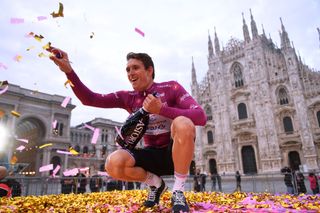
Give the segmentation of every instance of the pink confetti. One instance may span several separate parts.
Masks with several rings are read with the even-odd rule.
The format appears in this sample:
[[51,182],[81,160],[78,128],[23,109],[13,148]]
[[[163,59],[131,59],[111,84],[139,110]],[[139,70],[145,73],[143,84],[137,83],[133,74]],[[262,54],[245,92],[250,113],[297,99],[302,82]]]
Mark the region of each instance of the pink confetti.
[[64,171],[63,174],[65,176],[73,176],[77,175],[79,171],[78,172],[78,168],[74,168],[74,169]]
[[20,62],[22,58],[22,56],[20,55],[15,55],[13,58],[14,61]]
[[65,108],[69,102],[71,98],[72,97],[65,97],[65,98],[61,104],[62,107]]
[[85,127],[93,131],[95,131],[95,128],[87,124],[84,124]]
[[80,168],[78,169],[82,172],[84,172],[89,170],[89,167],[84,167],[86,168]]
[[6,70],[9,68],[5,65],[6,64],[0,63],[0,64],[0,68],[2,68]]
[[26,148],[25,147],[25,146],[22,145],[17,148],[16,149],[16,150],[21,151]]
[[98,172],[97,174],[101,176],[109,176],[107,172],[103,172],[99,171]]
[[143,33],[140,29],[136,28],[135,27],[135,31],[140,34],[140,35],[144,37],[145,36],[144,31]]
[[96,144],[100,133],[100,129],[98,128],[97,127],[94,131],[93,136],[91,140],[92,145],[93,144]]
[[123,141],[124,139],[122,135],[121,132],[116,125],[115,128],[118,134],[121,138]]
[[24,23],[24,19],[22,18],[11,18],[10,21],[11,24],[19,24]]
[[44,166],[43,166],[39,168],[39,172],[43,172],[53,170],[53,164],[49,164]]
[[55,178],[55,176],[60,169],[62,167],[59,165],[57,165],[55,169],[54,169],[52,174]]
[[64,154],[72,155],[72,153],[67,151],[57,150],[57,153]]
[[19,139],[17,138],[16,140],[21,142],[28,143],[28,139]]
[[57,120],[54,120],[52,123],[52,128],[55,129],[57,124]]
[[47,17],[45,16],[39,16],[37,17],[38,21],[41,21],[47,19]]
[[7,84],[4,89],[0,90],[0,95],[3,94],[8,90],[9,86]]

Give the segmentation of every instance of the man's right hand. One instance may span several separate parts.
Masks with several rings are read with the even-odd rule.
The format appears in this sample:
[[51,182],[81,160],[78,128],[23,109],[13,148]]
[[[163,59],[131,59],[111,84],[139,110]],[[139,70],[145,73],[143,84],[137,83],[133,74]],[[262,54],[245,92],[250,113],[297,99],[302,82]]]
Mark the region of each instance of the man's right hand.
[[49,57],[63,72],[68,73],[72,72],[73,70],[70,64],[69,58],[67,53],[57,48],[51,46],[45,50],[53,54],[54,55]]

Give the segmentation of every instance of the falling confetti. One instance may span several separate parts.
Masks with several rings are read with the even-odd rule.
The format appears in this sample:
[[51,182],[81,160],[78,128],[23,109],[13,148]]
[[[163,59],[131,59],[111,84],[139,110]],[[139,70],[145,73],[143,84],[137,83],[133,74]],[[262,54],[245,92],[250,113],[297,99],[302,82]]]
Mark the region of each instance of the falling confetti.
[[67,151],[57,150],[57,153],[63,154],[72,155],[72,153]]
[[60,17],[64,17],[63,11],[64,7],[63,9],[63,4],[61,3],[59,3],[59,8],[58,13],[54,12],[51,13],[52,17],[55,18]]
[[51,46],[51,42],[49,42],[41,48],[45,49],[43,50],[46,50],[50,48]]
[[98,128],[97,127],[94,131],[93,138],[92,136],[91,142],[92,144],[96,144],[100,133],[100,129]]
[[20,113],[17,112],[13,110],[12,109],[11,114],[16,117],[20,117]]
[[26,49],[28,51],[30,51],[30,50],[35,48],[35,46],[32,46]]
[[108,176],[108,173],[106,172],[97,171],[99,172],[97,174],[101,176]]
[[64,171],[63,174],[65,176],[73,176],[77,175],[79,171],[78,168],[74,168],[74,169]]
[[11,18],[10,21],[11,24],[20,24],[24,23],[24,19],[22,18]]
[[28,139],[19,139],[17,138],[16,140],[21,142],[28,143],[29,142]]
[[4,89],[0,90],[0,95],[4,94],[8,89],[9,87],[7,84]]
[[56,174],[57,174],[61,167],[60,165],[57,165],[55,169],[54,169],[52,174],[53,176],[54,178]]
[[7,69],[9,68],[4,64],[0,62],[0,68],[2,68],[6,70]]
[[13,61],[14,60],[18,62],[20,62],[22,58],[22,56],[21,55],[17,55],[13,57]]
[[144,31],[143,33],[140,29],[136,28],[135,27],[135,32],[139,33],[140,35],[144,37],[145,36]]
[[46,143],[48,144],[44,144],[40,146],[39,145],[39,149],[45,148],[46,147],[54,145],[51,143]]
[[116,131],[122,140],[124,140],[123,136],[122,136],[121,132],[117,126],[115,126]]
[[43,166],[39,168],[39,172],[43,172],[53,170],[53,164],[49,164],[44,166]]
[[52,123],[52,128],[55,129],[57,124],[57,120],[54,120]]
[[16,150],[21,151],[25,149],[25,146],[22,145],[17,148],[16,149]]
[[65,97],[65,98],[61,104],[62,107],[65,108],[71,99],[71,97]]
[[84,124],[85,127],[93,131],[96,129],[94,127],[87,124]]
[[92,32],[90,36],[90,39],[92,39],[94,35],[94,32]]
[[78,155],[79,154],[76,150],[71,147],[69,147],[69,152],[74,155]]
[[74,87],[73,83],[68,79],[64,84],[64,85],[67,89],[67,84],[68,84],[72,87]]
[[41,42],[44,37],[41,35],[39,35],[35,34],[34,37],[37,41]]
[[38,21],[42,21],[47,19],[47,17],[45,16],[39,16],[37,17]]

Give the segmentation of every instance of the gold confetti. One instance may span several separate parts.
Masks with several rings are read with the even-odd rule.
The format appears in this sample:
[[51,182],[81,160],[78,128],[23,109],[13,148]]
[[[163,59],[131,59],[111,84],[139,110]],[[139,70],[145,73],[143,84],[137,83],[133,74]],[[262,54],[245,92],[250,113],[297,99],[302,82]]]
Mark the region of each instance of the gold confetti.
[[73,83],[68,79],[64,84],[64,85],[67,89],[67,84],[68,84],[72,87],[74,87]]
[[48,144],[44,144],[38,147],[41,149],[45,147],[52,146],[54,144],[50,143],[46,143]]
[[52,17],[55,18],[60,17],[64,17],[63,11],[64,7],[63,9],[63,4],[61,3],[59,3],[59,8],[58,13],[54,12],[51,13]]
[[13,110],[12,109],[11,114],[16,117],[20,117],[21,116],[20,113],[17,112]]

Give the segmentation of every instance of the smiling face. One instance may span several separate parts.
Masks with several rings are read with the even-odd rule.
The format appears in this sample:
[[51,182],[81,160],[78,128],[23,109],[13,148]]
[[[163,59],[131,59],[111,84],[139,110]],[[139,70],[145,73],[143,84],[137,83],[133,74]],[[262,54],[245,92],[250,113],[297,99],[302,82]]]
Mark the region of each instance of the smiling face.
[[127,70],[127,76],[132,86],[135,91],[144,91],[146,90],[152,85],[153,81],[152,75],[153,71],[153,68],[150,66],[146,69],[144,65],[141,60],[135,59],[129,59],[127,62],[126,72]]

